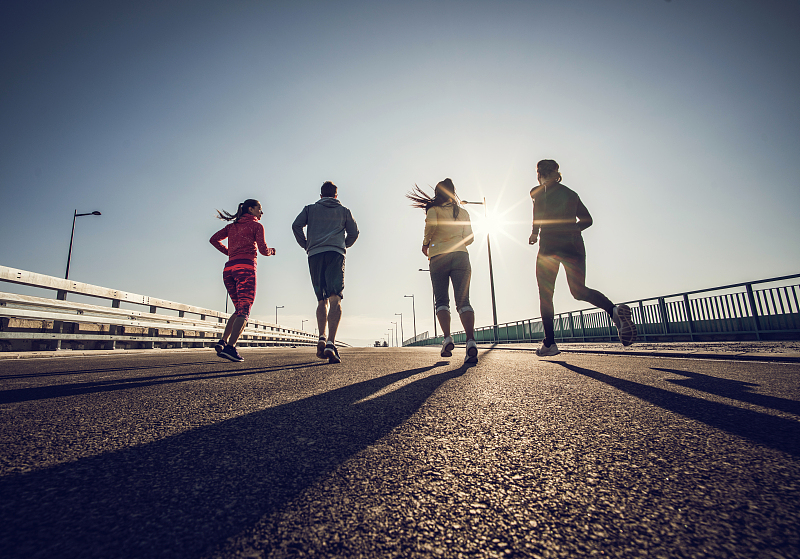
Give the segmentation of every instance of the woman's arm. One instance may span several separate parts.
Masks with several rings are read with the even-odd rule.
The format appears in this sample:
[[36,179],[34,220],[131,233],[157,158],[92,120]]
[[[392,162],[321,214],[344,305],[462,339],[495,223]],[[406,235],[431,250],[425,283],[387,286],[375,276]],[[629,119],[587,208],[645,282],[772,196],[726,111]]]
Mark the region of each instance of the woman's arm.
[[275,249],[267,247],[265,241],[263,224],[257,223],[256,234],[256,242],[258,249],[262,255],[266,256],[270,256],[276,253]]
[[215,248],[227,256],[229,254],[227,248],[220,241],[228,237],[228,227],[230,226],[226,226],[214,234],[209,241]]
[[426,213],[424,234],[422,251],[425,256],[428,256],[428,248],[432,242],[432,238],[438,226],[438,220],[435,208],[430,208]]
[[588,228],[593,224],[593,220],[587,209],[580,199],[579,197],[577,201],[576,216],[579,222],[575,225],[578,231],[582,231]]
[[467,246],[473,243],[474,239],[474,235],[473,231],[471,227],[471,222],[469,219],[464,223],[462,233],[464,241],[464,246]]

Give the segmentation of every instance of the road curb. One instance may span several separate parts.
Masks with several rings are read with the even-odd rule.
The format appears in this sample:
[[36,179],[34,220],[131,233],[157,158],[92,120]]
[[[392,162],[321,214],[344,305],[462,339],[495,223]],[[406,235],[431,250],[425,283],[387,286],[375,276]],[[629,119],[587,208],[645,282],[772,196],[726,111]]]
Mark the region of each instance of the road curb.
[[[753,353],[749,352],[739,353],[730,352],[726,353],[720,352],[688,351],[675,350],[671,351],[652,351],[642,350],[632,351],[620,350],[622,351],[599,349],[595,350],[589,349],[561,349],[562,353],[617,355],[643,357],[677,358],[690,359],[728,360],[749,361],[762,361],[788,363],[800,363],[800,355],[796,354],[762,353]],[[489,348],[516,351],[523,351],[534,352],[536,348],[504,347],[500,345],[496,345]]]

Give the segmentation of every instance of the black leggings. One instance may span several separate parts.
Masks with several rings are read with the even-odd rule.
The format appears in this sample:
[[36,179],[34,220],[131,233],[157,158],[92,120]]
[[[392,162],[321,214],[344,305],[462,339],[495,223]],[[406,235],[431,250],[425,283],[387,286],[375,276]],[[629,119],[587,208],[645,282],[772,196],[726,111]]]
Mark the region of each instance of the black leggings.
[[559,268],[559,264],[563,264],[571,294],[575,299],[588,302],[596,307],[604,309],[611,315],[613,308],[613,304],[603,293],[585,286],[586,273],[585,252],[581,243],[575,250],[567,252],[558,252],[543,254],[541,248],[537,257],[536,266],[536,275],[540,298],[540,309],[545,335],[545,343],[550,346],[554,341],[554,312],[553,299],[555,283]]

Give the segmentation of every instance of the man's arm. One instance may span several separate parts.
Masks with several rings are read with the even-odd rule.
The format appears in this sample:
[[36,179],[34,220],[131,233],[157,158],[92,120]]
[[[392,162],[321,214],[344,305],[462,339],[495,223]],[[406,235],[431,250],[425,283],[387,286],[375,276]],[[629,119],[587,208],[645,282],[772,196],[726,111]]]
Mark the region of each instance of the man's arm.
[[307,248],[307,240],[303,228],[307,225],[308,219],[308,207],[306,206],[295,219],[292,225],[292,229],[297,242],[304,250]]
[[348,209],[345,224],[345,247],[348,248],[352,246],[356,241],[359,235],[359,231],[356,223],[351,213]]

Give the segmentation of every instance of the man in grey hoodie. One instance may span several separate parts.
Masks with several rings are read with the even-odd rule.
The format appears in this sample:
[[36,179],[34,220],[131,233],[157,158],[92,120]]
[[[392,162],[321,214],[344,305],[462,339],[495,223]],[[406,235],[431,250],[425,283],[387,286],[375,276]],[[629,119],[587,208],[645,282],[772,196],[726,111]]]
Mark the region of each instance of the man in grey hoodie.
[[[357,225],[349,209],[343,206],[337,198],[337,186],[327,180],[321,187],[320,199],[316,203],[304,207],[292,224],[293,232],[298,243],[307,252],[312,283],[318,302],[316,313],[320,336],[317,347],[317,356],[322,359],[328,358],[329,363],[340,363],[341,359],[335,344],[335,338],[342,312],[341,307],[344,285],[344,265],[346,249],[354,244],[359,234]],[[327,340],[325,335],[326,323],[328,331]],[[303,230],[307,226],[307,237]]]

